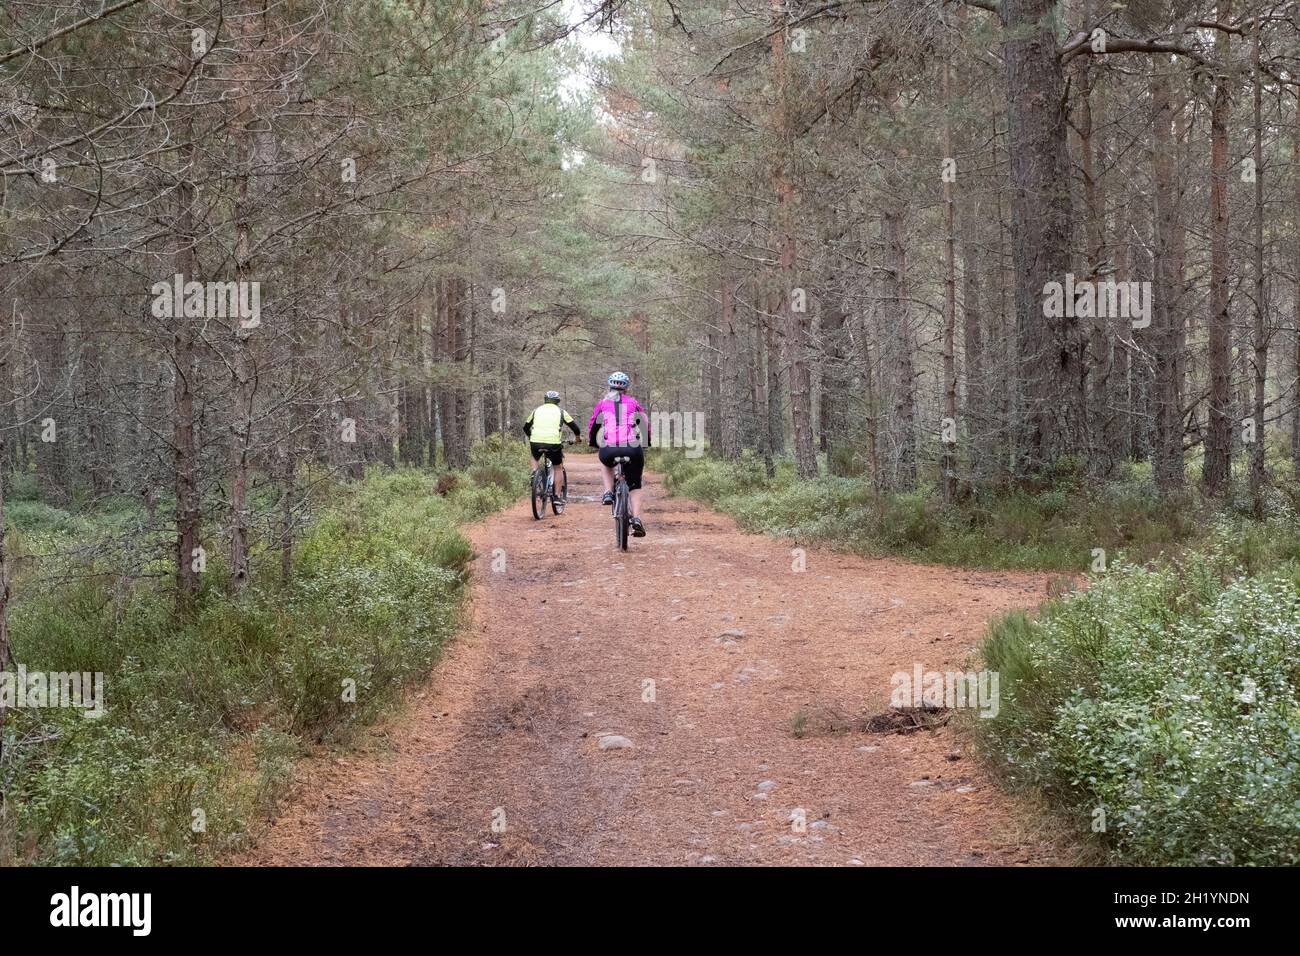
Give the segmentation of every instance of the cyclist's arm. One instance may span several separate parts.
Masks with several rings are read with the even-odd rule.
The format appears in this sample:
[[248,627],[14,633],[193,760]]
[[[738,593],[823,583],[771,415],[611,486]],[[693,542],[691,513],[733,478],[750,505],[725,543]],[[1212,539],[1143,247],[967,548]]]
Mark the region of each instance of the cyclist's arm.
[[592,447],[597,447],[597,441],[596,439],[598,427],[597,423],[600,416],[600,409],[598,404],[594,409],[588,427],[588,444]]
[[523,425],[523,431],[527,437],[531,438],[531,433],[535,411],[531,412]]
[[637,403],[637,413],[644,426],[644,436],[646,445],[651,446],[650,416],[647,409],[639,403]]
[[564,424],[572,430],[576,440],[582,436],[578,425],[571,415],[566,410],[563,414]]

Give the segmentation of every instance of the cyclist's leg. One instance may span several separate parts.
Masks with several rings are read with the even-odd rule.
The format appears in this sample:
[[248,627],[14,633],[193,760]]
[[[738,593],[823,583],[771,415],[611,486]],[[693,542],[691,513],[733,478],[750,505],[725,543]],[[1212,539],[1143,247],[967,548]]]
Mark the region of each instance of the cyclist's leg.
[[539,465],[541,453],[538,445],[530,441],[529,444],[530,455],[532,459],[532,472],[535,474]]
[[616,455],[613,447],[607,446],[601,448],[598,453],[598,457],[602,466],[602,479],[604,488],[605,504],[612,500],[614,483],[613,470],[613,459]]
[[639,447],[631,450],[629,456],[630,460],[625,466],[625,474],[630,489],[629,502],[631,516],[639,521],[641,517],[644,494],[642,487],[642,478],[644,466],[644,453]]
[[557,496],[564,487],[565,478],[564,455],[563,446],[556,446],[553,454],[551,458],[555,475],[554,480],[554,486]]

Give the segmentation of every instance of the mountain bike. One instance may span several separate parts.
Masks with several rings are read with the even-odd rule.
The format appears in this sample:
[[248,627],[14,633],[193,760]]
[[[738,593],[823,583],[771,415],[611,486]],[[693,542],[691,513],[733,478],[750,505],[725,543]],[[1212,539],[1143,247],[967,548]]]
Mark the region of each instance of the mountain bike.
[[554,484],[554,470],[549,458],[546,454],[541,454],[537,467],[532,476],[530,495],[530,502],[534,518],[539,521],[545,513],[548,499],[553,513],[558,516],[563,513],[567,498],[567,471],[558,493]]
[[623,473],[623,465],[631,459],[625,456],[615,457],[613,466],[614,488],[613,515],[615,523],[617,548],[627,552],[631,524],[630,491]]

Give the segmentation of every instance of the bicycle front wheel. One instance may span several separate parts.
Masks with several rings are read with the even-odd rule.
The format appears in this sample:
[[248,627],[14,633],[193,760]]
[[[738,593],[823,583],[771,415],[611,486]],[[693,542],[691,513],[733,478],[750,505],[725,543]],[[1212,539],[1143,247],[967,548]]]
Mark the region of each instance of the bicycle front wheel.
[[[558,516],[562,513],[567,502],[567,473],[560,487],[558,494],[552,494],[551,499],[552,510],[554,514]],[[555,488],[552,488],[553,493]]]

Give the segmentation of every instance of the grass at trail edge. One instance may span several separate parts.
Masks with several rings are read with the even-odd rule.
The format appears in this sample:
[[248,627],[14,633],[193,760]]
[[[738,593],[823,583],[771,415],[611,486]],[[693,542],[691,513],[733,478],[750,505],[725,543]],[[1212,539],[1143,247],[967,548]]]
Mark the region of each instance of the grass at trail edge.
[[158,561],[155,579],[124,580],[111,557],[86,561],[74,546],[95,539],[118,519],[104,515],[101,525],[32,502],[18,502],[15,539],[34,554],[64,554],[64,568],[42,567],[41,572],[76,572],[71,584],[24,594],[22,574],[14,584],[22,598],[10,609],[14,656],[29,671],[103,672],[108,713],[98,720],[66,708],[8,710],[1,772],[0,863],[116,865],[209,863],[240,846],[271,806],[307,743],[345,743],[354,727],[374,720],[395,704],[404,685],[427,674],[461,620],[471,550],[457,526],[508,505],[526,485],[527,459],[520,443],[492,439],[476,448],[470,467],[463,472],[377,471],[355,484],[326,484],[296,551],[294,574],[288,586],[279,584],[275,553],[255,565],[255,581],[238,601],[225,595],[221,564],[210,559],[193,619],[175,622],[166,561]]

